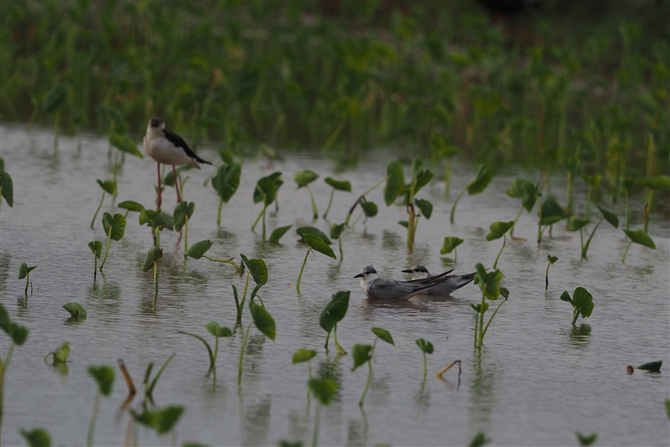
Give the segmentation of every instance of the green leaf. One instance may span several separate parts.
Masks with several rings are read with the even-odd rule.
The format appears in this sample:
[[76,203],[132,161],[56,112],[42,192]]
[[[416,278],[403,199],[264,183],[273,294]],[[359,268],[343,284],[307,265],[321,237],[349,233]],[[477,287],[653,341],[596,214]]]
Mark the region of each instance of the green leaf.
[[393,339],[390,333],[386,330],[381,328],[375,327],[374,326],[371,330],[374,334],[382,340],[390,344],[395,346]]
[[69,342],[66,341],[58,348],[54,351],[54,364],[61,363],[66,363],[68,356],[69,358],[70,351]]
[[572,304],[572,299],[567,291],[565,291],[561,294],[560,298],[562,301],[569,302]]
[[374,217],[378,212],[378,208],[376,204],[374,202],[368,201],[362,202],[361,200],[360,205],[363,210],[366,217]]
[[541,219],[540,224],[543,226],[551,225],[560,221],[568,217],[570,217],[557,202],[554,198],[548,198],[542,203],[541,210]]
[[631,231],[633,230],[627,230],[623,229],[624,233],[628,236],[631,241],[637,244],[639,244],[652,249],[656,249],[655,243],[653,241],[643,230]]
[[210,321],[205,327],[208,332],[215,337],[230,337],[233,335],[231,330],[228,328],[219,326],[218,322],[214,321]]
[[241,174],[241,165],[237,163],[224,163],[218,167],[216,173],[212,179],[212,186],[222,201],[226,203],[232,198],[239,186]]
[[275,201],[279,187],[284,183],[281,179],[281,172],[274,172],[274,173],[258,180],[253,195],[253,202],[256,203],[263,201],[265,206],[268,206]]
[[460,238],[456,237],[445,237],[443,244],[443,246],[440,252],[442,255],[451,253],[453,250],[464,242],[464,240]]
[[349,305],[350,291],[339,291],[334,294],[320,315],[319,320],[319,324],[321,328],[330,333],[335,325],[344,318],[347,312]]
[[102,250],[103,246],[102,242],[98,241],[92,241],[88,243],[88,246],[96,258],[99,259],[101,258]]
[[130,410],[131,413],[136,421],[140,423],[156,430],[157,434],[164,434],[170,432],[179,419],[185,408],[181,406],[171,406],[159,411],[152,411],[145,408],[141,414],[137,414],[134,410]]
[[567,229],[572,232],[577,231],[586,226],[590,222],[587,220],[583,220],[573,216],[568,219],[568,224]]
[[428,354],[432,354],[434,351],[434,347],[432,343],[422,338],[421,339],[417,339],[416,342],[417,346],[424,352]]
[[21,429],[20,433],[25,439],[29,447],[51,447],[51,441],[50,436],[47,430],[41,428],[37,428],[30,431],[25,430]]
[[667,191],[670,190],[670,176],[666,175],[660,175],[653,177],[646,177],[638,180],[639,184],[651,189],[658,190],[663,190]]
[[384,199],[387,206],[390,206],[398,197],[403,189],[405,184],[403,167],[399,161],[392,161],[387,166],[387,179],[384,191]]
[[507,288],[501,287],[500,288],[500,295],[504,296],[503,297],[503,298],[508,299],[509,295],[509,291]]
[[637,367],[636,369],[641,370],[643,370],[651,372],[659,372],[663,362],[662,360],[658,360],[660,361],[649,362],[651,363],[646,363]]
[[142,271],[146,272],[153,269],[153,265],[162,259],[163,255],[163,249],[155,246],[151,247],[146,256],[143,264]]
[[405,228],[408,228],[409,225],[408,221],[400,221],[397,223]]
[[30,266],[29,268],[25,262],[20,265],[18,280],[19,279],[23,279],[33,270],[37,268],[37,266]]
[[596,440],[597,438],[597,433],[593,433],[590,435],[584,435],[579,432],[575,432],[575,434],[578,440],[580,447],[584,447],[592,445]]
[[62,307],[69,312],[72,318],[77,319],[83,319],[87,317],[87,313],[85,309],[79,303],[75,302],[70,302]]
[[558,259],[558,257],[550,256],[552,255],[547,255],[547,259],[550,264],[554,264]]
[[308,361],[317,355],[317,353],[315,350],[311,350],[300,348],[294,354],[292,358],[292,363],[294,364],[302,362]]
[[321,238],[327,245],[331,245],[332,241],[321,231],[313,227],[301,227],[296,230],[297,234],[300,235],[303,241],[305,240],[305,234],[312,234],[317,236]]
[[193,169],[192,167],[188,165],[183,165],[185,166],[181,166],[174,171],[169,171],[165,176],[162,182],[164,187],[165,186],[174,187],[175,185],[174,173],[176,171],[178,178],[182,172],[187,171]]
[[477,194],[483,192],[489,184],[492,179],[491,175],[484,165],[480,165],[478,168],[478,171],[474,179],[468,183],[466,187],[468,194],[471,195]]
[[354,361],[354,365],[352,371],[356,370],[357,368],[365,363],[371,359],[371,355],[372,347],[371,345],[367,345],[355,344],[352,351],[352,356]]
[[422,169],[422,159],[418,158],[414,160],[412,168],[412,182],[410,186],[411,190],[411,195],[414,196],[419,192],[421,188],[430,182],[434,176],[433,172],[428,169]]
[[594,190],[598,188],[600,184],[602,179],[602,175],[598,174],[590,176],[586,175],[581,176],[583,177],[583,178]]
[[6,172],[4,170],[0,170],[0,187],[2,191],[2,196],[10,207],[13,207],[13,182],[10,175]]
[[332,224],[331,226],[330,233],[330,237],[335,240],[339,239],[340,235],[344,232],[345,228],[345,224],[343,223],[341,224]]
[[577,287],[574,292],[572,301],[573,307],[577,309],[583,318],[589,317],[591,315],[594,305],[592,300],[592,296],[585,288],[581,287]]
[[261,286],[266,284],[268,280],[268,272],[266,264],[264,260],[259,258],[248,259],[245,255],[241,254],[241,258],[248,268],[254,280],[257,285]]
[[487,272],[481,263],[479,263],[475,266],[477,273],[475,279],[475,281],[486,297],[490,299],[495,300],[500,296],[500,282],[502,278],[502,272],[498,269],[492,272]]
[[619,221],[618,217],[614,214],[599,206],[598,207],[598,208],[602,215],[605,220],[611,225],[615,228],[618,228],[619,222]]
[[55,84],[46,95],[42,103],[42,111],[48,115],[60,109],[65,102],[67,96],[68,90],[67,86],[60,84]]
[[338,386],[336,382],[332,380],[328,379],[319,379],[313,378],[308,381],[308,386],[317,400],[323,405],[329,405],[331,401],[337,390]]
[[120,208],[136,212],[141,212],[145,210],[145,208],[140,204],[134,201],[126,201],[119,203],[117,206]]
[[24,344],[27,339],[29,331],[28,329],[15,323],[10,320],[9,315],[4,307],[0,303],[0,327],[12,340],[15,344],[20,346]]
[[104,182],[98,179],[96,179],[96,181],[106,194],[114,195],[116,190],[116,182],[112,181],[106,181]]
[[172,217],[168,214],[160,210],[153,210],[145,209],[140,212],[139,221],[140,226],[146,224],[155,229],[160,230],[166,228],[170,230],[174,230],[174,221]]
[[281,227],[275,229],[271,234],[269,240],[270,243],[279,243],[279,239],[292,227],[292,225],[289,225]]
[[210,240],[204,240],[196,243],[191,246],[184,255],[195,259],[199,259],[213,246],[213,242]]
[[173,212],[174,226],[174,231],[180,231],[186,222],[186,218],[190,219],[194,212],[195,206],[195,202],[189,202],[183,201],[178,203]]
[[432,215],[433,207],[432,203],[426,200],[420,199],[415,199],[415,203],[419,208],[421,213],[426,219],[430,219],[431,215]]
[[310,247],[316,251],[337,260],[335,253],[332,250],[321,237],[309,233],[305,233],[304,236],[305,241]]
[[528,184],[533,185],[530,181],[522,179],[517,179],[513,181],[512,186],[505,192],[509,197],[514,198],[520,199],[523,197],[525,189],[526,189]]
[[265,335],[269,338],[274,341],[276,334],[276,329],[275,322],[264,306],[257,304],[252,300],[250,303],[250,308],[252,316],[253,321],[256,327]]
[[125,232],[126,222],[126,218],[121,214],[114,214],[113,217],[110,213],[104,212],[102,221],[105,234],[109,236],[111,230],[111,239],[118,241],[124,236]]
[[333,189],[341,191],[350,192],[352,191],[351,183],[348,181],[340,181],[330,178],[332,177],[328,177],[324,179],[324,182],[331,186]]
[[620,183],[624,190],[629,191],[630,191],[637,185],[638,181],[636,178],[630,177],[625,177]]
[[487,444],[491,442],[490,438],[487,438],[483,432],[478,432],[472,439],[468,445],[468,447],[482,447]]
[[88,373],[94,378],[97,383],[99,392],[105,396],[109,396],[112,390],[114,379],[115,374],[114,369],[108,366],[102,366],[98,367],[90,366],[88,369]]
[[113,134],[109,136],[109,143],[121,151],[135,156],[143,160],[143,155],[139,149],[138,150],[137,143],[133,140],[125,136],[117,134]]
[[508,231],[514,226],[514,221],[504,222],[499,221],[491,224],[489,228],[490,228],[489,232],[486,237],[486,241],[490,241],[501,238]]
[[304,170],[298,172],[294,174],[293,180],[298,184],[298,188],[304,187],[316,180],[320,176],[314,172],[310,170]]
[[471,308],[472,308],[478,313],[482,312],[485,313],[489,308],[489,304],[485,302],[486,303],[480,304],[475,304],[477,305],[471,304],[470,303]]

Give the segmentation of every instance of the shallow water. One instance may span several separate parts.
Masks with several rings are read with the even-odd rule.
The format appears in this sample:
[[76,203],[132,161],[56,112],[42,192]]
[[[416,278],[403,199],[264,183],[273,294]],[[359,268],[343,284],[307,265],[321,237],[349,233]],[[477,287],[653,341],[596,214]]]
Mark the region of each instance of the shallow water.
[[[669,396],[667,363],[660,374],[626,374],[626,365],[669,359],[669,266],[667,201],[661,213],[652,214],[649,232],[659,248],[631,247],[624,266],[619,262],[627,243],[622,232],[602,223],[592,242],[588,260],[580,261],[579,236],[558,223],[538,248],[535,242],[537,216],[523,212],[514,234],[529,240],[508,242],[499,262],[510,297],[489,328],[481,357],[472,350],[473,311],[468,304],[480,302],[479,289],[471,283],[448,299],[381,305],[366,300],[353,276],[370,263],[383,275],[402,279],[401,270],[420,261],[436,274],[446,269],[439,252],[444,236],[461,236],[456,273],[469,273],[477,262],[491,266],[502,241],[486,242],[485,236],[492,221],[513,219],[520,203],[504,194],[515,178],[536,179],[537,173],[511,168],[497,175],[485,193],[460,200],[454,226],[448,223],[454,196],[474,174],[474,167],[463,161],[454,166],[451,198],[444,199],[444,185],[435,181],[418,195],[434,202],[433,217],[420,221],[414,256],[406,255],[406,230],[395,222],[407,218],[402,206],[384,207],[382,187],[367,197],[379,205],[379,214],[343,233],[344,261],[310,255],[298,296],[294,286],[306,249],[296,241],[295,227],[312,224],[327,233],[331,223],[341,223],[357,195],[384,177],[392,152],[371,150],[357,166],[341,171],[336,162],[311,155],[291,154],[280,160],[245,160],[240,188],[223,210],[222,228],[216,228],[217,195],[205,181],[212,168],[189,172],[184,197],[197,204],[188,232],[189,244],[205,239],[214,240],[211,257],[262,257],[268,265],[269,281],[260,294],[278,326],[274,344],[252,328],[246,353],[241,394],[237,387],[237,363],[243,332],[220,341],[216,385],[206,376],[209,360],[202,342],[176,332],[192,331],[214,341],[202,326],[212,320],[233,328],[236,314],[230,285],[245,286],[228,265],[190,259],[184,263],[177,234],[163,233],[161,241],[166,253],[159,270],[159,299],[154,311],[152,275],[140,269],[152,241],[149,231],[130,213],[125,238],[111,246],[104,273],[93,285],[93,260],[87,242],[106,239],[98,216],[94,231],[88,225],[102,194],[95,181],[112,179],[107,139],[85,134],[80,154],[73,138],[62,137],[55,155],[51,131],[33,130],[28,137],[23,126],[0,126],[2,157],[14,182],[15,204],[0,207],[0,294],[11,317],[31,330],[27,343],[15,349],[5,377],[5,413],[2,428],[3,445],[25,444],[18,430],[45,427],[56,445],[83,445],[97,387],[86,371],[88,365],[114,365],[117,375],[112,396],[103,398],[95,433],[95,445],[123,445],[130,415],[118,411],[128,392],[115,362],[122,357],[139,391],[131,406],[137,408],[141,399],[143,373],[149,361],[158,366],[176,352],[154,391],[156,406],[183,405],[187,408],[177,426],[178,444],[188,441],[214,445],[276,445],[282,439],[311,443],[315,401],[308,407],[306,396],[307,364],[291,365],[292,354],[300,347],[319,351],[311,363],[315,374],[333,374],[341,386],[333,403],[322,411],[319,443],[323,445],[464,445],[480,430],[496,445],[576,445],[575,432],[598,433],[598,445],[668,445],[669,429],[663,401]],[[338,340],[348,351],[356,343],[373,343],[372,327],[383,327],[392,333],[396,347],[379,342],[373,356],[374,378],[362,411],[357,403],[367,377],[367,367],[351,372],[351,354],[336,360],[333,349],[326,355],[318,316],[332,295],[339,290],[352,290],[349,313],[338,326]],[[257,178],[281,170],[285,183],[279,191],[279,213],[268,213],[268,231],[282,225],[294,225],[277,246],[261,242],[260,224],[255,234],[248,230],[262,207],[250,201]],[[131,199],[152,208],[155,163],[127,156],[119,174],[118,202]],[[307,191],[294,188],[293,173],[310,168],[322,176],[311,186],[322,214],[331,189],[321,180],[328,176],[351,180],[354,193],[337,192],[328,221],[312,221]],[[576,330],[571,327],[571,306],[558,298],[565,289],[571,293],[578,285],[589,289],[596,305],[591,318],[578,320]],[[43,363],[41,358],[67,340],[72,348],[66,375]],[[414,341],[424,337],[436,346],[428,360],[430,375],[422,388],[422,355]],[[31,273],[32,293],[26,305],[18,269],[23,261],[39,267]],[[88,310],[88,319],[70,324],[62,305],[75,300]],[[172,439],[140,428],[136,441],[143,445],[167,445]],[[558,176],[550,180],[551,191],[564,203],[565,181]],[[543,292],[547,253],[560,258],[550,269],[549,292]],[[463,370],[451,369],[440,382],[434,372],[460,358]],[[587,189],[577,181],[575,207],[582,210]],[[176,198],[170,187],[164,194],[164,210],[171,212]],[[199,149],[202,158],[216,159],[213,148]],[[10,344],[4,332],[0,337],[3,359]],[[120,212],[107,197],[101,211]],[[630,208],[642,210],[642,197],[635,196]],[[633,213],[633,228],[640,228],[640,213]],[[605,207],[624,216],[608,199]],[[245,309],[244,326],[252,320]]]

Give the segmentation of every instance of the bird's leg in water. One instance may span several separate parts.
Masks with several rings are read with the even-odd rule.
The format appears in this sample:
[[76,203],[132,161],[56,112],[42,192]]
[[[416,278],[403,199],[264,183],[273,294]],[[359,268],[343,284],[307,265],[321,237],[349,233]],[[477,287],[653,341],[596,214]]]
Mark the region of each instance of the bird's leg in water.
[[157,163],[157,167],[158,185],[158,193],[157,206],[157,210],[160,209],[162,202],[162,193],[161,178],[161,174],[160,163]]
[[177,203],[181,203],[181,199],[179,189],[179,182],[178,177],[176,171],[175,165],[172,165],[173,170],[174,184],[177,195]]

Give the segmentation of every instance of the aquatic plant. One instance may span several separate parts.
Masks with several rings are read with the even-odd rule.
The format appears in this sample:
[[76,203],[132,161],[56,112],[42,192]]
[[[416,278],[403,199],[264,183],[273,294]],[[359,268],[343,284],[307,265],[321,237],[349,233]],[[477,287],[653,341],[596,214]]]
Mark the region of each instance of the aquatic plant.
[[138,413],[131,409],[130,413],[135,421],[156,431],[158,435],[169,433],[174,427],[185,410],[184,406],[170,406],[157,410],[150,410],[144,406],[142,413]]
[[64,305],[63,307],[70,315],[71,321],[77,321],[85,319],[87,317],[87,313],[83,306],[76,302],[71,302]]
[[54,149],[57,151],[60,122],[60,110],[65,103],[68,93],[68,86],[63,83],[57,83],[48,91],[42,102],[41,106],[42,112],[46,115],[54,115]]
[[[476,313],[474,336],[474,347],[480,350],[483,345],[483,340],[490,324],[500,308],[507,300],[509,292],[504,288],[499,285],[502,278],[502,272],[497,269],[492,272],[487,272],[482,264],[478,263],[475,267],[477,273],[474,279],[474,283],[479,286],[482,293],[481,303],[476,305],[471,304],[471,306]],[[496,300],[502,295],[504,299],[500,303],[487,322],[486,326],[484,326],[484,315],[490,306],[485,299]]]
[[102,220],[103,226],[105,233],[108,237],[103,258],[99,270],[102,273],[109,249],[111,240],[119,241],[125,235],[126,219],[122,214],[114,214],[113,217],[110,213],[104,212]]
[[331,332],[333,333],[334,341],[338,355],[347,355],[346,351],[337,343],[337,323],[341,321],[346,315],[349,305],[350,291],[339,291],[334,294],[320,315],[319,320],[319,326],[327,332],[327,336],[325,344],[325,349],[328,350],[328,342]]
[[309,255],[312,250],[320,253],[330,257],[334,259],[337,259],[332,249],[331,249],[323,238],[315,234],[308,233],[303,234],[303,238],[310,248],[308,249],[305,257],[299,274],[296,283],[296,291],[300,294],[300,287],[302,275]]
[[387,330],[376,327],[371,328],[371,330],[376,336],[373,345],[365,345],[355,344],[352,350],[352,353],[354,364],[352,371],[356,370],[360,366],[366,363],[368,364],[368,377],[359,402],[359,406],[363,406],[364,399],[371,382],[373,372],[371,360],[376,346],[377,340],[380,339],[394,346],[395,346],[392,336]]
[[[28,295],[27,293],[30,281],[29,275],[31,271],[37,268],[37,266],[28,266],[25,262],[20,265],[18,279],[26,279],[26,285],[24,291],[25,296],[27,297]],[[32,290],[31,288],[31,292],[32,294]]]
[[352,191],[351,183],[349,181],[341,180],[336,180],[330,177],[326,177],[323,181],[327,184],[332,188],[328,204],[324,213],[322,217],[326,219],[331,207],[334,195],[335,190],[341,191],[350,192]]
[[220,199],[217,214],[217,226],[220,226],[221,220],[221,214],[223,203],[228,203],[237,190],[239,186],[241,174],[241,164],[232,162],[232,156],[230,160],[231,161],[222,163],[216,170],[216,174],[212,178],[212,186],[217,193]]
[[575,434],[579,443],[579,446],[582,447],[590,446],[594,444],[597,438],[597,433],[593,433],[589,435],[584,435],[578,431],[576,431]]
[[597,190],[601,182],[602,178],[601,174],[596,174],[591,176],[583,175],[582,178],[586,181],[588,185],[587,196],[583,216],[584,221],[588,218],[589,206],[593,193]]
[[337,382],[329,379],[318,379],[314,378],[309,380],[308,387],[311,390],[318,402],[315,411],[313,435],[312,446],[315,447],[318,445],[320,418],[321,405],[325,406],[329,405],[338,388]]
[[573,293],[572,298],[566,290],[559,298],[563,301],[569,302],[573,307],[573,312],[572,325],[574,326],[578,317],[586,318],[590,316],[594,308],[593,299],[592,295],[583,287],[577,287]]
[[423,378],[424,384],[427,376],[427,354],[431,354],[435,351],[432,343],[422,338],[416,340],[416,344],[421,350],[423,354],[423,363],[424,367]]
[[263,202],[263,209],[251,227],[251,231],[253,232],[258,222],[262,217],[262,240],[266,240],[266,233],[265,216],[267,207],[276,201],[278,191],[283,183],[281,179],[281,172],[275,172],[258,180],[253,195],[253,204]]
[[97,276],[97,265],[98,259],[101,259],[102,253],[102,249],[103,247],[102,242],[98,241],[92,241],[88,243],[88,247],[89,247],[94,256],[94,282]]
[[602,216],[592,231],[585,244],[584,242],[582,229],[590,222],[587,220],[583,220],[575,217],[571,217],[568,222],[568,231],[580,231],[581,257],[583,259],[587,258],[587,253],[593,237],[601,222],[605,220],[615,228],[618,228],[619,221],[617,216],[601,207],[598,206],[599,211],[601,212]]
[[[308,368],[308,384],[312,377],[312,372],[311,364],[310,360],[317,355],[317,352],[314,350],[300,348],[293,354],[292,359],[292,364],[307,362]],[[309,392],[310,390],[308,385],[307,395],[308,401],[308,409],[309,407]]]
[[60,364],[65,364],[70,353],[69,341],[68,343],[67,341],[62,343],[62,345],[55,350],[46,354],[43,360],[46,363],[49,356],[52,355],[52,365],[56,366]]
[[11,207],[13,207],[13,182],[11,176],[5,171],[4,166],[4,159],[0,156],[0,197],[4,198],[7,204]]
[[[638,183],[646,187],[646,197],[643,216],[643,231],[647,234],[649,215],[652,204],[652,198],[654,190],[670,191],[670,176],[666,175],[658,175],[660,176],[642,178],[638,180]],[[653,142],[653,138],[649,140]]]
[[548,282],[549,284],[548,277],[549,267],[555,263],[558,259],[558,257],[550,256],[552,255],[547,255],[548,264],[547,265],[545,277],[545,292],[548,288]]
[[196,243],[191,246],[184,254],[185,257],[190,257],[197,260],[197,259],[204,258],[210,261],[214,262],[230,264],[234,267],[236,273],[241,274],[240,268],[234,260],[234,257],[226,259],[220,259],[209,257],[204,254],[213,246],[213,242],[210,240],[204,240]]
[[299,189],[304,187],[309,194],[311,201],[312,211],[313,215],[313,219],[318,219],[318,213],[314,197],[308,185],[314,181],[319,177],[316,173],[310,170],[304,170],[296,173],[295,172],[293,180],[297,183]]
[[229,328],[220,326],[217,322],[213,321],[204,326],[209,333],[215,337],[215,348],[213,352],[211,347],[205,339],[199,335],[183,331],[178,332],[195,338],[201,341],[207,349],[210,360],[210,366],[207,373],[207,377],[213,372],[215,378],[216,376],[215,364],[218,352],[218,339],[221,337],[231,337],[233,334]]
[[[274,341],[276,334],[276,325],[274,320],[263,304],[260,305],[254,302],[254,294],[252,293],[250,300],[249,307],[251,312],[253,323],[261,333],[262,333],[271,340]],[[238,367],[238,393],[241,393],[241,384],[243,368],[243,356],[252,322],[247,326],[241,346],[240,351]]]
[[174,231],[181,231],[184,227],[184,252],[188,251],[188,245],[187,241],[188,235],[188,223],[190,219],[194,212],[195,206],[195,202],[190,202],[182,201],[175,206],[173,213],[174,227]]
[[101,396],[109,396],[111,393],[115,376],[114,369],[108,366],[102,366],[98,367],[90,366],[87,371],[95,379],[97,386],[97,390],[87,436],[87,446],[92,447],[94,444],[94,432]]
[[455,145],[446,144],[443,137],[435,134],[430,141],[430,148],[432,155],[433,164],[439,159],[446,159],[444,176],[445,182],[445,195],[447,198],[450,194],[450,191],[452,159],[463,151]]
[[478,432],[472,439],[468,445],[467,447],[482,447],[491,442],[491,439],[486,437],[484,433],[482,432]]
[[457,259],[457,253],[456,248],[464,242],[464,240],[460,238],[456,237],[445,237],[443,242],[443,246],[440,252],[443,255],[451,253],[453,250],[454,254],[454,261],[458,260]]
[[153,269],[154,292],[154,309],[158,295],[158,262],[162,259],[163,255],[163,249],[159,247],[152,246],[149,250],[145,258],[142,269],[143,273]]
[[174,221],[173,217],[159,209],[158,210],[142,209],[139,216],[139,224],[148,226],[152,229],[152,233],[154,238],[154,244],[156,247],[160,247],[160,234],[163,229],[174,230]]
[[49,434],[47,430],[42,428],[36,428],[29,431],[22,429],[19,431],[26,441],[29,447],[51,447],[51,439]]
[[474,195],[483,192],[489,184],[492,178],[492,176],[488,170],[484,165],[479,165],[478,170],[475,176],[457,196],[452,207],[450,215],[450,223],[453,224],[457,204],[462,196],[467,191],[469,195]]
[[115,181],[106,181],[104,182],[98,179],[96,181],[99,185],[103,191],[100,203],[95,212],[91,222],[90,227],[92,230],[94,227],[94,223],[101,208],[105,198],[105,194],[108,194],[112,196],[116,195],[117,186]]
[[338,244],[340,256],[340,264],[343,260],[343,251],[342,246],[341,235],[345,229],[345,224],[344,223],[340,224],[332,224],[330,231],[330,237],[338,241]]
[[547,228],[556,223],[562,220],[570,217],[568,213],[565,212],[555,199],[550,197],[543,202],[538,213],[538,234],[537,239],[538,245],[541,241],[542,235]]
[[638,244],[651,249],[656,249],[655,243],[647,233],[643,230],[639,230],[635,231],[624,229],[623,231],[630,240],[630,241],[625,250],[622,259],[622,264],[625,264],[625,259],[630,246],[634,243]]
[[286,225],[288,226],[279,227],[274,230],[273,231],[270,236],[269,241],[270,243],[279,244],[279,239],[293,226],[291,225]]
[[29,333],[29,329],[14,322],[10,318],[4,306],[0,303],[0,329],[8,335],[11,340],[11,344],[4,359],[0,358],[0,426],[1,428],[4,411],[4,386],[5,382],[4,378],[15,346],[21,346],[26,342]]
[[496,270],[497,263],[504,248],[506,244],[506,232],[513,228],[515,224],[513,220],[508,222],[495,222],[491,224],[489,228],[489,232],[486,237],[486,240],[489,241],[496,240],[503,236],[503,243],[501,248],[496,258],[492,268]]
[[267,267],[263,259],[258,258],[248,259],[245,255],[241,254],[242,263],[240,270],[246,265],[248,269],[248,271],[245,282],[245,286],[241,302],[238,298],[237,288],[233,285],[233,290],[237,313],[236,318],[236,325],[242,325],[242,314],[247,295],[249,281],[249,277],[252,276],[256,284],[255,288],[251,291],[250,299],[253,299],[262,286],[266,284],[268,279],[268,272]]
[[[513,221],[515,225],[524,209],[529,213],[531,212],[541,194],[539,190],[539,184],[535,184],[527,180],[518,179],[513,182],[511,187],[505,192],[509,197],[521,199],[521,205],[518,212]],[[510,235],[514,240],[514,227],[511,228]]]
[[[377,213],[378,209],[377,205],[373,202],[367,200],[366,197],[370,193],[385,182],[387,181],[388,177],[385,177],[366,190],[364,193],[359,196],[349,210],[346,218],[344,224],[348,226],[351,217],[357,206],[360,205],[364,214],[368,217],[374,217]],[[356,221],[360,218],[360,214],[356,220]]]

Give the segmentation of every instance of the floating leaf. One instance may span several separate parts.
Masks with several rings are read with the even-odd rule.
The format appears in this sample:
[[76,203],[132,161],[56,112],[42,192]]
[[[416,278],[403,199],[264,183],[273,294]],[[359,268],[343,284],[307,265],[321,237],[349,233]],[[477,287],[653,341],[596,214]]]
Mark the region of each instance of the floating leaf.
[[636,369],[641,370],[643,370],[651,372],[659,372],[663,362],[662,360],[658,360],[660,361],[649,362],[651,363],[646,363],[637,367]]
[[70,302],[62,307],[69,312],[72,318],[77,319],[83,319],[87,317],[87,313],[85,309],[79,303],[75,302]]
[[374,202],[368,201],[364,201],[366,202],[360,202],[360,204],[363,210],[366,217],[372,217],[376,216],[378,212],[378,208],[376,204]]
[[146,272],[152,269],[155,263],[161,260],[163,256],[163,249],[158,247],[151,247],[146,256],[144,261],[142,271]]
[[278,243],[280,238],[292,227],[292,225],[289,225],[281,227],[275,229],[271,234],[269,240],[270,243]]
[[371,330],[374,334],[382,340],[390,344],[395,346],[393,339],[389,331],[386,330],[381,328],[375,327],[374,326]]
[[463,239],[456,237],[445,237],[443,244],[443,246],[440,252],[442,255],[451,253],[454,249],[463,243],[464,241]]
[[491,175],[484,165],[480,165],[478,168],[478,171],[475,177],[466,187],[468,194],[471,195],[477,194],[483,192],[489,184],[492,179]]
[[399,161],[392,161],[387,166],[387,179],[384,191],[384,199],[387,206],[390,206],[397,199],[404,187],[404,173],[402,165]]
[[27,442],[29,447],[51,447],[51,441],[49,433],[45,429],[37,428],[30,431],[24,430],[22,429],[20,432]]
[[313,227],[306,226],[308,227],[299,227],[296,231],[301,237],[303,241],[305,234],[312,234],[317,236],[321,238],[327,245],[331,245],[332,241],[321,231]]
[[238,188],[239,186],[241,174],[241,165],[237,163],[224,163],[218,167],[216,173],[212,179],[212,185],[222,201],[226,203],[230,200]]
[[114,379],[115,374],[114,369],[108,366],[102,366],[98,367],[90,366],[87,371],[94,378],[97,383],[98,387],[100,393],[105,396],[109,396],[112,390]]
[[344,231],[346,227],[344,223],[342,224],[332,224],[330,231],[330,237],[333,239],[337,240]]
[[117,206],[120,208],[128,210],[128,211],[141,212],[145,210],[144,206],[136,202],[132,201],[126,201],[119,203]]
[[587,220],[580,219],[574,216],[568,219],[568,231],[578,231],[582,228],[586,226],[590,222]]
[[320,176],[314,172],[310,170],[303,170],[295,173],[293,180],[298,184],[298,188],[304,187],[316,180]]
[[213,242],[210,240],[204,240],[196,243],[191,246],[184,255],[195,259],[199,259],[213,246]]
[[231,330],[226,327],[222,327],[215,321],[210,321],[205,327],[208,332],[212,335],[216,337],[230,337],[233,335]]
[[308,233],[305,233],[303,236],[306,242],[310,247],[316,251],[332,258],[337,259],[335,254],[322,238],[316,235]]
[[264,306],[257,304],[252,300],[250,303],[250,308],[252,316],[253,321],[256,327],[265,335],[269,338],[274,341],[276,334],[276,329],[275,322]]
[[333,189],[341,191],[351,192],[352,190],[351,183],[348,181],[339,181],[328,177],[324,179],[324,182],[331,186]]
[[195,206],[195,202],[189,202],[183,201],[178,203],[173,212],[174,226],[174,231],[180,231],[185,224],[187,218],[190,219],[194,212]]
[[335,325],[344,318],[347,312],[349,305],[350,291],[339,291],[334,294],[329,302],[321,313],[319,319],[319,324],[321,328],[330,333]]
[[552,255],[547,255],[547,259],[550,264],[554,264],[558,259],[558,257],[550,256]]
[[491,224],[489,228],[490,228],[489,232],[486,237],[486,241],[491,241],[497,239],[501,237],[514,226],[514,221],[504,222],[499,221]]
[[13,207],[13,182],[10,175],[4,171],[5,170],[0,169],[0,187],[2,196],[10,207]]
[[109,143],[121,151],[135,156],[143,160],[143,155],[137,147],[137,143],[132,139],[122,135],[117,134],[113,134],[109,136]]
[[428,354],[432,354],[434,351],[434,347],[432,343],[422,338],[416,340],[416,343],[422,351]]
[[321,379],[311,378],[308,383],[309,388],[312,392],[318,401],[323,405],[329,405],[338,388],[337,384],[335,381],[328,379]]
[[22,263],[20,266],[18,279],[23,279],[33,270],[37,268],[37,266],[32,266],[28,267],[26,263]]
[[292,358],[292,363],[294,364],[302,362],[308,361],[317,355],[317,353],[315,350],[311,350],[300,348],[294,354]]
[[372,347],[371,345],[367,345],[355,344],[352,351],[352,356],[354,361],[354,365],[352,371],[356,370],[357,368],[365,363],[371,359],[371,355]]
[[431,215],[432,215],[433,207],[432,203],[426,200],[420,199],[415,199],[415,203],[419,208],[421,213],[426,219],[430,219]]
[[623,229],[624,233],[628,236],[631,241],[637,244],[639,244],[652,249],[656,249],[655,243],[653,241],[649,236],[649,235],[642,230],[633,231]]
[[46,95],[42,103],[42,111],[48,115],[52,113],[58,111],[65,102],[66,96],[67,98],[68,89],[65,85],[61,84],[55,84],[49,91]]
[[110,236],[110,230],[111,232],[111,239],[118,241],[124,236],[125,232],[126,222],[126,218],[121,214],[114,214],[113,217],[110,213],[104,212],[102,221],[104,230],[106,235]]

